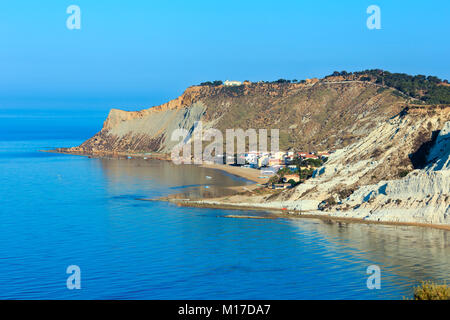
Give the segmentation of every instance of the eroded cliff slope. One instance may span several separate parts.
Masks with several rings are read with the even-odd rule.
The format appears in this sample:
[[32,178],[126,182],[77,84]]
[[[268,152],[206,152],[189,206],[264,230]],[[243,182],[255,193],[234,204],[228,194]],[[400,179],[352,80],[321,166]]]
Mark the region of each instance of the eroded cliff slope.
[[398,113],[408,101],[394,89],[368,82],[356,81],[347,81],[329,82],[324,80],[313,83],[250,83],[236,87],[222,86],[194,86],[189,88],[178,98],[163,105],[140,111],[130,112],[112,109],[101,131],[82,145],[67,151],[88,153],[105,152],[154,152],[169,153],[177,141],[170,141],[173,130],[181,128],[192,131],[195,122],[201,120],[204,128],[215,127],[223,132],[227,129],[280,129],[280,149],[292,148],[309,151],[316,150],[337,149],[359,140],[374,128],[379,123]]
[[267,204],[280,205],[299,210],[320,210],[325,214],[379,221],[408,222],[416,222],[434,224],[450,224],[450,107],[428,107],[424,108],[405,110],[398,115],[382,123],[363,139],[334,153],[323,167],[319,168],[311,179],[291,190],[265,200]]

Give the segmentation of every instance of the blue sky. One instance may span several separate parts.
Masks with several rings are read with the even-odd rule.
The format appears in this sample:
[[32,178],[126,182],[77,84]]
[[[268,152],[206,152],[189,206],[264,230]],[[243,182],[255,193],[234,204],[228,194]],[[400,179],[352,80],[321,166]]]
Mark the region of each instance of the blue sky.
[[[132,109],[152,106],[178,96],[187,86],[205,81],[220,79],[254,80],[301,79],[324,76],[336,70],[352,71],[373,68],[381,68],[394,72],[433,75],[450,79],[450,25],[448,21],[450,1],[444,0],[428,1],[381,0],[305,1],[298,0],[256,1],[177,1],[54,0],[34,1],[3,1],[0,5],[0,106],[21,107],[31,104],[63,107],[80,106],[104,108],[121,107]],[[81,9],[81,30],[67,30],[66,25],[66,7],[76,3]],[[366,8],[374,3],[381,8],[381,30],[368,30]]]

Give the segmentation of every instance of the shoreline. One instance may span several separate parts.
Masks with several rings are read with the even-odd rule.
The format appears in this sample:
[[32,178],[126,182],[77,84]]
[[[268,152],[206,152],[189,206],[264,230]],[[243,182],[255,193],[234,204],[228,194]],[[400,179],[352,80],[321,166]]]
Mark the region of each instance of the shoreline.
[[[444,225],[415,222],[379,221],[348,217],[342,217],[324,213],[324,214],[305,213],[311,211],[302,211],[291,209],[272,207],[252,206],[247,204],[243,205],[236,203],[219,202],[220,198],[210,199],[199,199],[195,200],[185,199],[177,199],[170,196],[157,199],[137,199],[143,201],[163,201],[185,207],[208,208],[212,209],[235,210],[243,211],[248,210],[268,212],[279,218],[303,218],[318,219],[324,221],[346,222],[351,223],[373,224],[397,226],[409,226],[430,228],[450,231],[450,225]],[[105,152],[91,153],[71,151],[64,149],[55,149],[53,150],[40,150],[44,152],[57,153],[98,158],[112,158],[126,159],[131,156],[134,159],[148,160],[171,161],[168,155],[153,153],[149,154],[120,152]],[[268,178],[264,179],[259,178],[260,175],[256,169],[231,166],[223,164],[201,164],[200,167],[223,171],[232,175],[254,182],[254,184],[235,187],[233,189],[239,189],[252,187],[255,188],[261,183],[267,182]],[[217,203],[211,203],[213,199]],[[265,219],[270,217],[261,217]]]
[[266,183],[270,177],[266,176],[263,178],[259,170],[251,168],[247,168],[227,165],[223,164],[201,164],[200,167],[217,170],[223,171],[230,174],[237,176],[256,183]]
[[[316,219],[328,222],[340,222],[366,224],[371,224],[397,226],[408,226],[428,228],[438,229],[448,231],[450,231],[450,226],[446,225],[431,224],[415,222],[406,222],[384,221],[367,220],[358,218],[342,217],[325,214],[320,214],[306,213],[310,211],[303,211],[288,209],[268,207],[268,208],[255,206],[221,203],[211,203],[199,202],[203,200],[169,199],[165,199],[139,199],[143,201],[163,201],[185,207],[205,208],[214,209],[245,211],[259,211],[271,213],[271,216],[262,216],[257,218],[266,219],[280,218],[301,219],[303,218],[308,219]],[[240,217],[236,215],[230,215],[226,217],[241,218],[248,218],[248,216],[244,216]]]
[[[111,158],[126,159],[129,157],[133,157],[129,160],[135,159],[148,160],[171,161],[170,155],[153,152],[154,153],[143,153],[121,152],[94,152],[90,153],[56,148],[58,149],[46,150],[38,150],[42,152],[66,154],[69,155],[83,156],[91,158]],[[255,183],[266,183],[269,178],[268,176],[261,178],[260,170],[249,168],[239,167],[222,164],[205,164],[197,165],[203,168],[219,170]]]
[[81,156],[92,158],[110,158],[127,159],[127,157],[132,157],[133,160],[135,158],[143,160],[153,160],[170,161],[167,154],[162,154],[154,152],[150,153],[143,153],[121,152],[104,152],[106,151],[98,152],[85,152],[69,150],[65,148],[55,148],[57,149],[45,150],[39,150],[40,152],[55,153],[70,155]]

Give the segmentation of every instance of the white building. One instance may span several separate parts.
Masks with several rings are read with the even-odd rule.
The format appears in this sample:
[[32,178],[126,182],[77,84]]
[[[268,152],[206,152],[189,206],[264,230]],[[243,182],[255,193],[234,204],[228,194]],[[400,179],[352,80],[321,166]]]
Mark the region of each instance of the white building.
[[245,157],[246,163],[251,164],[257,165],[258,163],[258,154],[255,152],[251,152],[253,153],[249,153],[245,154]]
[[238,81],[234,81],[226,80],[224,83],[225,86],[238,86],[242,85],[242,82]]
[[287,155],[286,152],[282,151],[278,151],[278,152],[273,153],[272,152],[271,157],[275,159],[284,160],[284,159],[286,156]]
[[269,163],[269,158],[266,154],[266,156],[262,156],[258,158],[258,165],[257,163],[258,168],[264,167],[268,165]]

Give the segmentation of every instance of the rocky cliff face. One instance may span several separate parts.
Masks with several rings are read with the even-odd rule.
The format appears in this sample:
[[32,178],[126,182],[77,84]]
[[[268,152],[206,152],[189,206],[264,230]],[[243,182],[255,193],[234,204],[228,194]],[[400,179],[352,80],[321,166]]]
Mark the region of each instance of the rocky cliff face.
[[170,141],[173,130],[181,128],[192,131],[195,122],[201,120],[204,128],[214,127],[224,133],[226,129],[280,129],[280,148],[285,149],[291,147],[304,151],[334,149],[341,148],[358,140],[369,132],[379,123],[398,113],[404,106],[406,102],[394,89],[379,86],[373,83],[357,81],[336,82],[318,81],[311,83],[300,84],[286,83],[249,83],[238,87],[216,86],[196,86],[188,88],[180,97],[163,105],[140,111],[130,112],[112,109],[101,131],[82,145],[67,151],[88,153],[105,152],[154,152],[169,153],[177,141]]
[[379,221],[410,222],[417,222],[435,224],[450,224],[450,107],[406,110],[376,127],[372,132],[358,142],[336,151],[325,165],[316,171],[314,177],[290,191],[281,194],[276,198],[268,201],[284,201],[286,206],[301,210],[321,210],[325,213],[333,215]]

